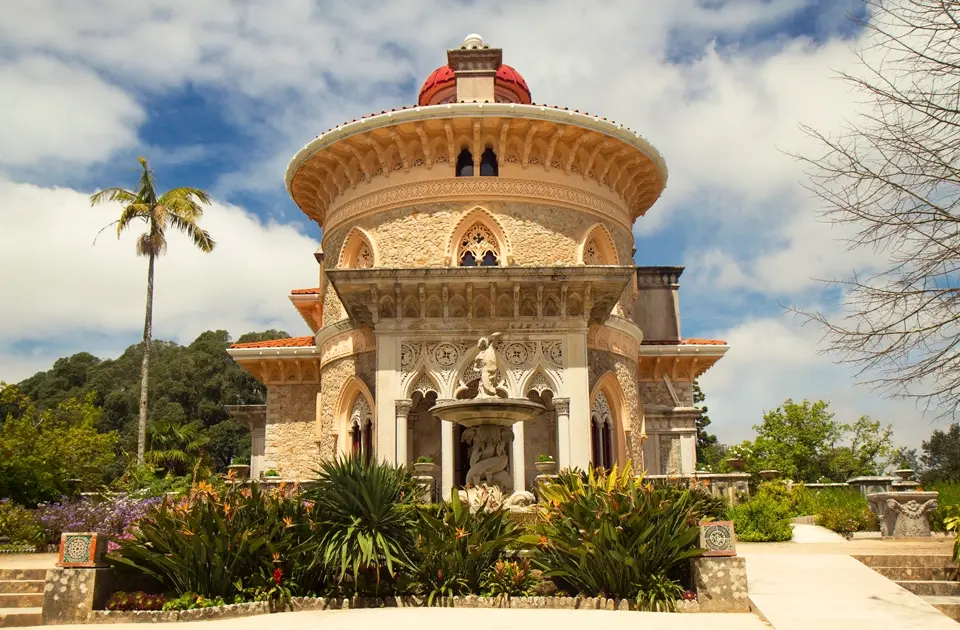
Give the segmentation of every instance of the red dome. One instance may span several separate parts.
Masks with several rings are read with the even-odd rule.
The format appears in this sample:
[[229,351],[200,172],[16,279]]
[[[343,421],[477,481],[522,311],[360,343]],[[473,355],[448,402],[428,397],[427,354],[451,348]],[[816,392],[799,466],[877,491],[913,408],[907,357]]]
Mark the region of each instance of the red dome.
[[[455,94],[456,80],[455,73],[449,65],[444,65],[434,71],[428,76],[420,90],[418,100],[418,105],[432,105],[447,101],[452,96],[455,102]],[[511,66],[502,64],[496,72],[495,81],[495,90],[500,102],[502,96],[504,101],[530,104],[532,100],[530,90],[522,76]]]

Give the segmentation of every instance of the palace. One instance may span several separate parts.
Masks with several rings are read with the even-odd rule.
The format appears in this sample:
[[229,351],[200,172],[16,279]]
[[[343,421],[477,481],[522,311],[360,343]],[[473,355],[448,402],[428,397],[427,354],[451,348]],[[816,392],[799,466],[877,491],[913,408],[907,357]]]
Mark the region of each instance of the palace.
[[289,298],[313,333],[309,336],[232,346],[230,356],[268,387],[266,408],[244,409],[252,430],[252,474],[275,468],[284,479],[309,479],[319,460],[352,453],[407,465],[426,455],[437,465],[441,494],[465,483],[470,465],[469,428],[432,414],[433,407],[484,395],[538,403],[536,416],[514,425],[502,453],[514,491],[531,486],[540,455],[551,455],[560,467],[608,466],[629,459],[652,474],[684,474],[696,471],[696,410],[692,382],[726,353],[726,342],[681,338],[678,296],[681,267],[636,267],[632,225],[660,198],[668,173],[661,154],[641,136],[603,117],[533,102],[525,79],[476,35],[470,35],[424,83],[416,106],[365,116],[322,133],[294,156],[286,172],[286,185],[297,206],[323,229],[322,247],[313,254],[319,267],[318,287],[291,290]]

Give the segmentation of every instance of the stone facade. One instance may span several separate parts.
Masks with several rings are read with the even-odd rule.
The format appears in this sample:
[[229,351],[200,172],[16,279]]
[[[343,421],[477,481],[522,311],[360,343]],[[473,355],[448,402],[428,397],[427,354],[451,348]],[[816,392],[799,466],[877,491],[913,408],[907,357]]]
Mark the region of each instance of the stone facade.
[[267,396],[267,421],[265,435],[265,465],[267,469],[276,469],[282,477],[292,479],[310,478],[319,460],[321,443],[317,440],[316,423],[317,397],[320,391],[319,385],[268,385]]

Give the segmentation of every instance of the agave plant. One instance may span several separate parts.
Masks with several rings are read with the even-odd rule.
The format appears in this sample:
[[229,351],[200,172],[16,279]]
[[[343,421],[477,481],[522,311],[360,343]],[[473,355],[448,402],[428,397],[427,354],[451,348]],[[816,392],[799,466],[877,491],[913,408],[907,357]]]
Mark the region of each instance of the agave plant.
[[658,488],[633,475],[629,461],[622,470],[598,471],[567,475],[558,483],[551,484],[541,489],[546,503],[541,507],[534,533],[523,536],[520,540],[536,550],[531,561],[565,590],[596,596],[633,599],[642,608],[671,609],[682,590],[672,577],[682,569],[682,563],[702,553],[695,544],[699,534],[699,516],[690,490]]
[[490,508],[483,502],[475,506],[465,504],[455,488],[451,493],[449,502],[436,508],[433,512],[422,511],[417,525],[415,579],[428,595],[428,604],[432,605],[434,598],[481,592],[490,573],[497,563],[505,558],[507,548],[515,544],[519,535],[507,512],[501,507]]
[[317,482],[304,495],[315,503],[315,510],[321,520],[323,532],[318,551],[324,563],[337,578],[342,588],[348,588],[351,581],[355,593],[369,580],[373,579],[375,592],[379,594],[384,573],[394,579],[399,569],[412,566],[407,551],[413,547],[412,526],[415,518],[416,488],[414,479],[405,468],[395,468],[385,462],[350,457],[323,462],[317,473]]

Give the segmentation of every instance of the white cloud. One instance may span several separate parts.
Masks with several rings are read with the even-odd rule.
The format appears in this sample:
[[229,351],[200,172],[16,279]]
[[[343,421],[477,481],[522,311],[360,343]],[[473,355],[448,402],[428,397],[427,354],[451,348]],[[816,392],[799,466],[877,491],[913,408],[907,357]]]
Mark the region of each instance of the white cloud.
[[[16,381],[64,354],[44,351],[25,356],[12,350],[15,341],[62,340],[64,347],[83,348],[82,338],[116,335],[125,340],[116,344],[118,350],[137,337],[143,326],[147,261],[134,255],[134,239],[139,232],[125,234],[118,240],[109,229],[93,244],[94,236],[119,213],[115,207],[89,207],[88,194],[69,189],[41,187],[0,180],[0,221],[5,227],[0,233],[0,268],[7,270],[0,280],[0,293],[8,298],[0,312],[0,338],[7,348],[0,351],[0,380]],[[154,335],[159,338],[187,341],[206,329],[226,329],[235,335],[272,327],[283,328],[292,334],[309,334],[308,329],[286,297],[290,289],[317,285],[317,266],[311,255],[317,244],[288,224],[264,223],[239,207],[215,203],[208,209],[201,223],[218,242],[213,254],[201,254],[181,235],[173,234],[167,254],[157,261]]]
[[774,409],[788,399],[827,400],[838,421],[851,422],[865,413],[885,425],[893,424],[895,442],[916,448],[936,428],[945,428],[947,422],[922,413],[912,401],[887,399],[871,388],[854,384],[854,375],[849,367],[832,363],[829,358],[816,354],[820,331],[812,326],[801,326],[796,319],[785,316],[752,320],[728,330],[717,333],[717,337],[727,340],[731,347],[726,356],[700,379],[712,423],[710,428],[723,443],[732,444],[754,437],[752,426],[760,424],[764,412]]
[[4,96],[0,101],[0,166],[25,166],[54,161],[78,164],[84,164],[105,159],[115,151],[136,144],[136,128],[143,122],[145,115],[138,103],[126,92],[106,82],[90,69],[44,56],[26,56],[0,64],[0,83]]

